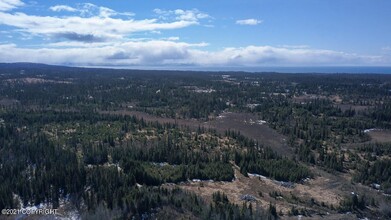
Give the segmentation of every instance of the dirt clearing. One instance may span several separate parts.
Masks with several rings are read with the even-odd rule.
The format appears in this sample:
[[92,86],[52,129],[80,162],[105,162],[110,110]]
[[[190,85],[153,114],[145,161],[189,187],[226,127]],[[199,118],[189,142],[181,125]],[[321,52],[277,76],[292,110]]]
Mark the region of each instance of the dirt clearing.
[[261,145],[270,147],[278,153],[284,156],[293,156],[293,150],[287,145],[287,137],[268,127],[267,122],[258,119],[256,115],[248,113],[238,113],[226,112],[209,121],[202,121],[194,119],[176,119],[160,117],[137,111],[117,110],[119,111],[100,111],[101,114],[129,115],[138,117],[150,122],[169,123],[196,129],[203,126],[206,129],[215,129],[218,133],[223,134],[228,130],[240,131],[241,134],[249,138],[256,140]]

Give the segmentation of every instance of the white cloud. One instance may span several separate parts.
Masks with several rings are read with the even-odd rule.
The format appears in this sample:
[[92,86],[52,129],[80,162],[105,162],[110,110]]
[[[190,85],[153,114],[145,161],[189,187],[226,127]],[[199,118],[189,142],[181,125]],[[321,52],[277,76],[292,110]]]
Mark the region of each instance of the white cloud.
[[109,8],[104,7],[100,7],[99,10],[99,15],[102,17],[109,17],[119,14],[113,10]]
[[14,44],[6,44],[0,45],[0,62],[16,62],[20,61],[29,62],[41,62],[55,64],[61,64],[86,65],[90,66],[99,65],[141,65],[145,64],[152,65],[162,65],[182,63],[186,63],[189,56],[189,48],[205,46],[202,44],[190,44],[182,42],[165,41],[157,40],[141,41],[117,43],[111,45],[99,44],[92,44],[88,46],[67,48],[43,48],[39,49],[33,48],[22,48],[18,47]]
[[200,19],[204,19],[209,17],[209,15],[202,13],[195,9],[191,10],[186,10],[178,9],[174,11],[175,15],[177,15],[177,20],[184,20],[197,21]]
[[163,33],[160,31],[159,31],[154,30],[149,32],[152,34],[158,34],[159,35]]
[[202,52],[202,55],[198,55],[199,59],[203,59],[198,62],[208,65],[215,65],[252,66],[304,66],[335,65],[368,65],[386,62],[383,57],[377,56],[365,56],[329,50],[310,49],[310,48],[305,49],[289,48],[265,46],[246,46],[248,47],[236,48],[227,48],[221,51],[208,53]]
[[40,37],[45,40],[66,41],[77,41],[87,43],[106,41],[121,41],[128,40],[129,36],[136,32],[160,33],[164,30],[178,29],[199,24],[200,20],[210,16],[195,9],[189,10],[178,9],[167,11],[155,9],[155,13],[159,14],[160,18],[144,19],[133,19],[134,14],[130,12],[118,12],[109,8],[99,6],[89,3],[82,3],[78,4],[74,7],[67,5],[54,5],[48,9],[55,12],[71,12],[71,14],[59,16],[42,16],[26,14],[21,12],[10,13],[6,11],[24,3],[19,0],[1,0],[2,12],[0,9],[0,25],[12,26],[14,33],[18,33],[25,39],[31,39],[34,37]]
[[209,17],[207,14],[200,12],[196,9],[188,10],[179,9],[170,11],[165,11],[158,9],[153,10],[162,18],[144,19],[138,20],[131,18],[134,14],[130,12],[118,12],[106,7],[100,7],[90,3],[85,3],[81,4],[77,4],[75,8],[67,5],[56,5],[48,9],[57,12],[63,11],[72,12],[73,14],[65,16],[43,16],[31,15],[19,12],[14,13],[0,12],[0,25],[5,25],[16,28],[14,30],[23,35],[37,36],[58,41],[78,41],[88,43],[96,41],[115,41],[127,39],[132,34],[136,32],[142,32],[159,33],[163,30],[177,29],[199,24],[199,20]]
[[197,9],[187,10],[178,9],[174,10],[165,10],[157,8],[153,10],[154,13],[158,15],[159,19],[166,20],[172,19],[179,20],[189,21],[198,23],[198,21],[202,19],[211,18],[208,14],[201,12]]
[[49,8],[51,10],[57,12],[63,11],[74,12],[78,11],[77,9],[66,5],[55,5],[57,6],[53,6]]
[[134,13],[130,12],[118,12],[106,7],[103,7],[95,5],[91,3],[80,3],[75,6],[77,7],[73,7],[66,5],[56,5],[49,8],[51,10],[57,12],[65,11],[72,12],[78,12],[81,16],[86,17],[91,16],[108,17],[120,15],[126,16],[131,17],[129,16],[134,16]]
[[13,14],[0,12],[0,24],[11,26],[17,28],[18,31],[34,35],[43,35],[49,37],[54,37],[66,34],[73,33],[80,36],[91,36],[91,38],[102,39],[122,39],[128,35],[135,32],[154,31],[182,28],[197,24],[197,21],[181,20],[162,22],[156,19],[149,19],[139,20],[115,18],[109,17],[110,11],[106,11],[98,16],[86,17],[71,16],[63,17],[41,16],[28,15],[23,13],[15,13]]
[[12,10],[16,8],[24,5],[24,3],[20,0],[1,0],[0,3],[0,11],[7,11]]
[[237,19],[236,24],[243,25],[257,25],[263,22],[262,20],[252,19],[245,19],[243,20],[238,20]]
[[86,44],[82,44],[78,42],[68,43],[60,43],[49,45],[45,48],[23,48],[13,44],[0,44],[0,62],[34,62],[56,64],[64,64],[80,66],[172,66],[179,66],[186,65],[190,66],[217,67],[235,66],[240,67],[277,66],[325,66],[330,65],[334,66],[359,65],[385,65],[391,63],[388,58],[380,56],[366,56],[329,50],[309,49],[294,49],[278,47],[264,46],[252,46],[236,48],[227,48],[216,51],[208,51],[202,48],[208,45],[206,43],[192,44],[177,41],[165,40],[142,40],[136,41],[110,43],[106,42]]
[[168,37],[167,40],[172,41],[177,41],[181,38],[177,37]]

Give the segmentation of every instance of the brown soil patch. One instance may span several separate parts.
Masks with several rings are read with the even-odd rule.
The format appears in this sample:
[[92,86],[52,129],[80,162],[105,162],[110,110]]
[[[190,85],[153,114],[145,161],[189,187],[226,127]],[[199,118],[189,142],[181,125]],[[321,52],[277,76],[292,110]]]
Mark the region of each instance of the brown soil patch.
[[[290,211],[292,206],[299,208],[306,208],[310,210],[312,209],[318,212],[326,213],[326,208],[318,206],[309,207],[308,203],[312,197],[316,203],[321,204],[322,202],[327,205],[332,205],[336,208],[342,198],[337,192],[337,188],[332,187],[333,180],[329,179],[326,177],[319,177],[308,181],[304,184],[295,184],[295,188],[287,188],[282,186],[277,182],[269,178],[251,177],[245,177],[239,172],[238,167],[235,166],[235,180],[231,182],[212,182],[208,181],[198,182],[190,182],[177,185],[182,189],[194,192],[202,197],[207,201],[210,202],[212,198],[212,194],[219,191],[225,193],[231,202],[240,205],[244,202],[241,198],[241,196],[246,194],[254,196],[257,201],[251,202],[258,205],[265,209],[268,209],[270,203],[275,205],[278,211],[282,211],[285,215]],[[277,192],[281,194],[281,197],[273,198],[268,194],[272,192]],[[298,200],[292,200],[292,195],[294,195]]]
[[337,103],[341,103],[343,101],[341,97],[338,95],[332,95],[334,96],[330,96],[329,99],[334,102]]
[[391,142],[391,130],[375,130],[368,132],[371,138],[371,142],[377,142],[382,143]]
[[287,141],[287,137],[278,133],[278,132],[269,127],[265,122],[258,119],[254,114],[246,113],[237,113],[225,112],[215,119],[207,123],[207,124],[221,133],[222,133],[229,129],[231,130],[240,131],[241,134],[247,137],[255,140],[262,145],[271,147],[274,150],[280,154],[285,156],[289,156],[293,155],[292,149],[288,146]]
[[296,96],[292,98],[293,102],[298,103],[304,103],[317,99],[326,99],[326,97],[321,95],[311,94],[304,94],[306,95]]

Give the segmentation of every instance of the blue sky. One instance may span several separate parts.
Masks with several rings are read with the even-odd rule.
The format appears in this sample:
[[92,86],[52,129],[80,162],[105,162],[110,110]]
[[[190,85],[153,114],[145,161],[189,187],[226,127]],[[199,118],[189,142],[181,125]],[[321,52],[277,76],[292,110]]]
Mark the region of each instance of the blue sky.
[[68,1],[52,0],[48,1],[0,0],[0,62],[33,62],[82,66],[160,67],[176,68],[185,67],[253,67],[278,66],[391,66],[391,1],[387,0],[239,0],[212,1],[156,0],[135,1],[113,0]]

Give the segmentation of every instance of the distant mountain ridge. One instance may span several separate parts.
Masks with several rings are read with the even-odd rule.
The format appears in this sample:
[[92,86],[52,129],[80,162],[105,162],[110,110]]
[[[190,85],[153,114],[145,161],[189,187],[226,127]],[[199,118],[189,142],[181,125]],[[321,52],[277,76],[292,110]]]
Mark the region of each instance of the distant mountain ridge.
[[17,69],[21,68],[36,69],[44,69],[61,68],[73,68],[71,67],[59,65],[52,65],[40,63],[19,62],[18,62],[16,63],[0,63],[0,68],[3,69]]

